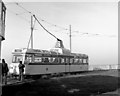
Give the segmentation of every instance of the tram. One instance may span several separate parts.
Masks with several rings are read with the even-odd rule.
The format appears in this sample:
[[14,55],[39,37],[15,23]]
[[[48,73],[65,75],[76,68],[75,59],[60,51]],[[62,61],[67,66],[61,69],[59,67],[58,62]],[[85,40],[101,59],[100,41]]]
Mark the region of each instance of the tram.
[[25,66],[24,76],[25,75],[39,75],[46,74],[63,73],[68,73],[84,71],[88,71],[88,55],[79,53],[71,53],[70,50],[69,50],[65,48],[64,47],[61,41],[57,41],[55,47],[49,50],[33,49],[21,48],[23,49],[14,49],[12,53],[12,64],[11,62],[9,70],[11,74],[19,74],[19,70],[18,67],[19,61],[23,61],[22,62]]

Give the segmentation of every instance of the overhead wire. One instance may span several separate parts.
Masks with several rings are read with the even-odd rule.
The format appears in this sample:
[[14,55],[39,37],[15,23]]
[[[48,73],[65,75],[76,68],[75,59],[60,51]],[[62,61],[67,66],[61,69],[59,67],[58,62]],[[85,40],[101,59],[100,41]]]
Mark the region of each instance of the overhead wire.
[[86,36],[84,35],[89,36],[91,37],[91,36],[104,37],[104,36],[107,37],[113,38],[118,36],[114,35],[110,35],[100,34],[96,33],[98,34],[94,33],[82,33],[82,32],[78,34],[74,34],[71,36],[75,36],[73,37],[78,36],[82,35],[83,37],[83,35]]
[[32,14],[32,13],[20,5],[19,3],[15,2],[15,4],[22,8],[24,10],[31,14]]
[[[34,14],[31,14],[33,13],[27,10],[23,7],[21,6],[17,3],[14,3],[23,9],[30,14],[35,18],[34,25],[32,26],[34,29],[36,20],[42,28],[51,35],[58,40],[61,40],[59,39],[54,35],[50,32],[42,25]],[[31,34],[29,41],[28,40],[28,44],[27,49],[29,47],[30,41],[32,35]],[[13,14],[18,15],[19,15],[21,14],[15,13]],[[42,21],[44,21],[43,19]],[[25,13],[25,12],[24,11],[24,13]]]
[[23,19],[30,24],[30,21],[19,14],[10,10],[11,9],[7,9],[7,11],[17,16],[20,16],[18,17]]
[[[17,5],[32,15],[36,20],[43,29],[55,38],[58,39],[58,38],[46,29],[40,22],[34,14],[23,7],[19,5],[21,4],[15,3]],[[41,20],[44,21],[46,20]],[[54,26],[56,26],[55,24]]]
[[[67,34],[67,32],[64,32],[62,31],[66,31],[70,29],[65,28],[55,24],[53,24],[47,21],[42,19],[39,17],[37,17],[38,19],[44,23],[48,24],[50,29],[51,26],[53,28],[49,30],[53,30],[55,32],[60,32],[61,30],[63,33]],[[58,28],[54,30],[53,27],[56,28]]]
[[[41,21],[46,23],[52,26],[63,29],[64,30],[70,30],[61,26],[59,26],[55,24],[53,24],[47,21],[40,18],[38,19],[41,20]],[[18,3],[16,2],[15,4],[20,7],[24,10],[32,15],[35,15],[30,11],[29,11],[23,7]]]
[[[17,16],[18,16],[23,19],[29,23],[30,23],[30,21],[22,16],[20,16],[29,12],[24,12],[18,13],[11,10],[7,8],[6,9],[7,11]],[[5,3],[6,6],[13,4],[16,4],[14,3]],[[18,4],[17,3],[17,5],[18,5]],[[25,10],[25,9],[24,8],[24,10]],[[26,11],[27,11],[27,10],[26,9]]]
[[[62,27],[55,24],[53,24],[47,21],[40,18],[39,19],[40,20],[43,22],[45,22],[45,23],[57,28],[61,29],[59,30],[55,30],[55,32],[59,32],[61,30],[65,31],[69,31],[69,29],[67,28]],[[87,32],[74,31],[70,31],[73,33],[77,33],[77,37],[79,32],[81,35],[86,35],[99,36],[104,34],[89,33]],[[35,15],[34,14],[19,4],[20,3],[15,2],[15,4],[24,10],[31,15]],[[111,35],[108,37],[114,37],[116,36]],[[69,32],[65,33],[68,34],[68,33]],[[20,15],[19,13],[18,15]],[[46,31],[48,31],[47,29]],[[72,37],[72,34],[71,35]],[[38,20],[38,19],[37,19],[37,20]]]
[[12,2],[7,2],[9,3],[4,2],[5,5],[10,5],[15,3]]

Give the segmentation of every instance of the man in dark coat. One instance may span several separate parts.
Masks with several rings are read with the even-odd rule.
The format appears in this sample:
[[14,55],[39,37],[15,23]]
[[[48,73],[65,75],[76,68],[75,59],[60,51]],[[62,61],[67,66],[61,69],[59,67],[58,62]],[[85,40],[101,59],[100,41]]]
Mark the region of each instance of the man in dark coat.
[[19,68],[19,80],[22,81],[23,79],[23,74],[25,65],[21,63],[23,62],[21,60],[18,66]]
[[9,72],[8,66],[4,59],[2,59],[2,84],[4,81],[6,85],[7,83],[7,78],[8,70]]

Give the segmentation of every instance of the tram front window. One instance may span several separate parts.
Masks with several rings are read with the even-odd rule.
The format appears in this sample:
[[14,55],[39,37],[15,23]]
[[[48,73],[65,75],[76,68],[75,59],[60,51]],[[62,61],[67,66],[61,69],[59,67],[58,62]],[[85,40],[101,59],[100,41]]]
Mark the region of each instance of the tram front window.
[[22,61],[22,55],[13,55],[12,62],[13,63],[19,63],[19,61]]

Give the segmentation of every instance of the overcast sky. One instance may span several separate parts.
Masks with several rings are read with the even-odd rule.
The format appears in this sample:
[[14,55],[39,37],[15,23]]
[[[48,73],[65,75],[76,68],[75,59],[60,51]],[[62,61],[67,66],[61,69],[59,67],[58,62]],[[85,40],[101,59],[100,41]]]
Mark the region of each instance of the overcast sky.
[[[102,64],[117,64],[118,62],[118,9],[118,3],[116,2],[18,2],[19,6],[13,2],[10,3],[6,2],[7,11],[6,18],[6,36],[5,34],[6,40],[2,42],[2,58],[6,59],[8,63],[11,63],[11,53],[14,48],[25,48],[27,47],[30,35],[30,17],[31,17],[29,13],[22,8],[24,8],[36,15],[36,16],[43,26],[56,36],[61,39],[62,39],[65,47],[69,49],[69,30],[65,30],[62,28],[64,28],[69,29],[69,25],[71,25],[72,33],[72,52],[82,53],[88,55],[90,59],[89,61],[91,65]],[[56,40],[55,38],[50,35],[40,27],[38,23],[36,21],[35,25],[34,36],[34,48],[45,49],[53,48],[55,44]],[[89,33],[87,34],[82,34],[84,33]],[[59,26],[64,27],[60,28]],[[43,20],[45,21],[41,21],[41,19]]]

